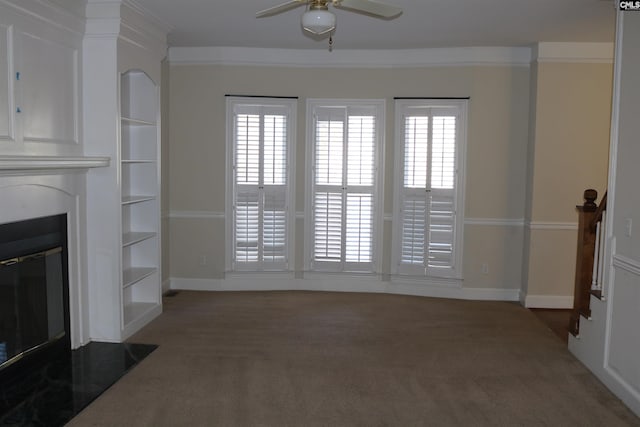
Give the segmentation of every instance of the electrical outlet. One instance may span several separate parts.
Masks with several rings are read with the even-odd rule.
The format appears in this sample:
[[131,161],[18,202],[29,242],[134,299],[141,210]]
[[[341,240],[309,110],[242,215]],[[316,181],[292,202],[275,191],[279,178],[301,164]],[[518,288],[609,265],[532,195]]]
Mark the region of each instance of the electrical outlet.
[[199,261],[199,265],[202,266],[206,266],[208,263],[207,256],[205,255],[201,255]]
[[481,268],[483,274],[488,274],[489,272],[489,265],[487,262],[483,262]]
[[632,233],[632,219],[630,218],[626,218],[625,221],[625,234],[627,237],[631,237]]

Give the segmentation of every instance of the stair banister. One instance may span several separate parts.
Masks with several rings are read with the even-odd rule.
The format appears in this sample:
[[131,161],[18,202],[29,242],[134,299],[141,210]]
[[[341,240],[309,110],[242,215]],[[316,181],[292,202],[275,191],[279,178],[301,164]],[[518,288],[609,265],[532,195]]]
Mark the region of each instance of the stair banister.
[[575,278],[574,297],[574,304],[570,319],[569,330],[573,335],[577,336],[579,331],[579,326],[580,316],[589,317],[591,312],[589,307],[594,269],[594,263],[596,240],[596,222],[595,220],[598,207],[595,201],[597,198],[597,191],[593,189],[586,189],[583,195],[585,202],[581,205],[576,206],[579,215]]

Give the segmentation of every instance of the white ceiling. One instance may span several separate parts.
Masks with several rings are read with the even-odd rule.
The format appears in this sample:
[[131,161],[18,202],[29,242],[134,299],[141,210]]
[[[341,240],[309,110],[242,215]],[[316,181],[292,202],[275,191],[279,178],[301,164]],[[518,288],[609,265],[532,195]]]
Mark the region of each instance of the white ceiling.
[[[403,8],[403,14],[392,20],[379,19],[345,10],[333,9],[337,17],[337,28],[333,37],[335,49],[397,49],[466,46],[526,46],[538,42],[614,42],[615,12],[612,0],[391,0],[388,2]],[[287,0],[134,0],[141,6],[170,28],[169,46],[221,46],[308,49],[326,49],[326,39],[320,40],[307,36],[300,26],[300,18],[305,8],[301,6],[272,17],[256,19],[255,12],[282,3]]]

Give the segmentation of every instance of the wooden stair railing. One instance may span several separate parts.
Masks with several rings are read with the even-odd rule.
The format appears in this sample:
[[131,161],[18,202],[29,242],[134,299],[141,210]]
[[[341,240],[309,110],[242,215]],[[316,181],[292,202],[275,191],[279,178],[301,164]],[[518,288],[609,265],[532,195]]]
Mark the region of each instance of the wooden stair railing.
[[576,206],[579,214],[576,266],[573,310],[570,317],[569,332],[578,337],[579,330],[580,316],[587,318],[591,316],[590,305],[591,295],[602,298],[602,268],[604,241],[604,224],[603,220],[605,215],[607,194],[602,198],[599,207],[595,202],[597,198],[597,191],[592,189],[586,189],[583,196],[585,200],[584,204]]

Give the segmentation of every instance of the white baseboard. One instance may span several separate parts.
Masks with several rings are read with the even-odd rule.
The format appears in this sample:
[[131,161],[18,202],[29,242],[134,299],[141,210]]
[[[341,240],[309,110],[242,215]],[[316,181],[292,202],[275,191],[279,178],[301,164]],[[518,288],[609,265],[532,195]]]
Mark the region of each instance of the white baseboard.
[[526,295],[524,299],[524,303],[525,307],[530,308],[538,308],[561,309],[569,309],[573,308],[573,304],[574,296],[565,296],[543,295]]
[[180,290],[213,291],[255,291],[296,290],[348,292],[382,293],[473,300],[519,301],[520,295],[520,289],[481,288],[466,288],[456,285],[446,285],[430,283],[424,281],[406,280],[382,281],[376,276],[354,277],[355,276],[328,275],[324,277],[299,278],[278,276],[273,278],[266,274],[261,276],[253,275],[245,277],[238,275],[222,279],[206,279],[170,278],[171,289]]
[[164,293],[171,289],[171,278],[166,278],[166,279],[162,281],[162,293]]

